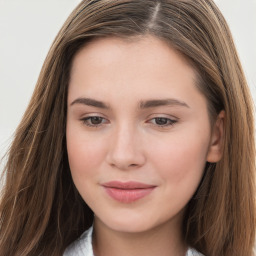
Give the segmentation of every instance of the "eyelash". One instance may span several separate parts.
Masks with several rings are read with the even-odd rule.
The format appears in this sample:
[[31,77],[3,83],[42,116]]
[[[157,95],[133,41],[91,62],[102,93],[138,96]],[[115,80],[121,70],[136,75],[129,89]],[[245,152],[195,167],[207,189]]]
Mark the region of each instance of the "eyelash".
[[105,120],[103,119],[107,120],[105,118],[98,116],[90,116],[88,117],[87,117],[80,119],[82,122],[84,124],[89,127],[95,127],[95,128],[102,125],[102,123],[98,124],[92,124],[91,122],[93,118],[97,118],[101,120]]
[[[149,120],[155,120],[155,124],[152,125],[157,125],[158,127],[165,128],[171,126],[173,126],[176,122],[177,124],[177,120],[169,119],[171,118],[161,117],[156,117]],[[161,120],[159,119],[164,120],[168,122],[168,124],[161,124],[163,125],[159,124],[156,124],[156,120],[158,120],[156,119]]]
[[[106,119],[100,116],[90,116],[88,117],[87,117],[80,119],[84,125],[88,126],[89,127],[96,128],[104,124],[105,123],[93,124],[91,123],[93,118],[96,118],[101,120],[106,120]],[[149,120],[150,121],[155,120],[155,122],[158,118],[158,122],[161,119],[163,122],[163,118],[167,123],[168,121],[168,124],[155,124],[157,123],[153,124],[151,123],[152,125],[156,125],[157,127],[166,128],[172,126],[176,123],[177,123],[177,120],[169,119],[171,118],[161,117],[156,117]]]

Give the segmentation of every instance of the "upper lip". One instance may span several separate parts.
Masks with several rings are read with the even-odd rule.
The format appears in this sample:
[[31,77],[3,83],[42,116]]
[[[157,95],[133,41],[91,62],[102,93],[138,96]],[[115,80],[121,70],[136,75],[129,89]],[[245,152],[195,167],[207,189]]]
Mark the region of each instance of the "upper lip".
[[126,189],[142,189],[156,187],[155,185],[142,183],[141,182],[131,181],[127,182],[115,181],[112,181],[101,184],[105,187],[115,188]]

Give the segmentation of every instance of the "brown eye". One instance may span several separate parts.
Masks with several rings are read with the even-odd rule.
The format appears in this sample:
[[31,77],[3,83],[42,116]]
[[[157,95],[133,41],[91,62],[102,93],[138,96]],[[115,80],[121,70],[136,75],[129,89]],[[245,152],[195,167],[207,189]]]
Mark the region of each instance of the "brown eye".
[[167,127],[173,125],[178,121],[174,120],[173,120],[169,118],[161,117],[158,117],[151,119],[150,122],[157,126],[162,127]]
[[91,124],[96,125],[100,124],[101,123],[103,118],[102,117],[94,116],[95,117],[90,117],[90,120]]
[[107,122],[108,121],[104,118],[99,116],[89,116],[91,117],[82,118],[81,120],[83,123],[84,124],[87,126],[92,127],[96,127],[101,125]]
[[155,118],[155,123],[158,125],[164,125],[168,124],[168,119],[166,118],[159,117],[161,118]]

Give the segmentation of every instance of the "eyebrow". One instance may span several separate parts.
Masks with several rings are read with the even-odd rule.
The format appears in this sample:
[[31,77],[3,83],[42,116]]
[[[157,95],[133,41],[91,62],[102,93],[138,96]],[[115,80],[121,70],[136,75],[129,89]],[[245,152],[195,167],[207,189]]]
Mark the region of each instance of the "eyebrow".
[[106,104],[103,102],[90,98],[79,98],[75,100],[70,104],[71,106],[75,104],[81,104],[95,107],[105,109],[110,109],[110,107]]
[[[142,101],[139,103],[139,107],[140,109],[144,109],[162,106],[179,106],[183,107],[190,108],[185,102],[175,99],[169,98],[167,99],[154,99],[150,100]],[[101,101],[96,100],[91,98],[79,98],[75,100],[70,104],[71,106],[75,104],[81,104],[98,108],[105,109],[110,109],[110,106],[107,104]]]
[[140,102],[140,108],[142,109],[155,107],[162,106],[180,106],[189,108],[189,106],[184,102],[176,99],[172,99],[173,98],[169,99],[156,99],[144,101]]

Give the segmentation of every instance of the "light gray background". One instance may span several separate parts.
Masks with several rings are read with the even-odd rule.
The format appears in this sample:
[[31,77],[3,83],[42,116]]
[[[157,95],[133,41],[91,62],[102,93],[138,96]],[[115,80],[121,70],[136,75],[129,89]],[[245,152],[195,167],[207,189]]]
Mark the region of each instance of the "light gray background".
[[[81,1],[77,0],[0,0],[0,157],[3,156],[12,139],[12,136],[25,110],[30,98],[39,74],[40,70],[49,48],[56,34],[72,10]],[[256,0],[215,0],[222,11],[230,26],[254,99],[256,103],[256,67],[255,63],[256,59]]]

